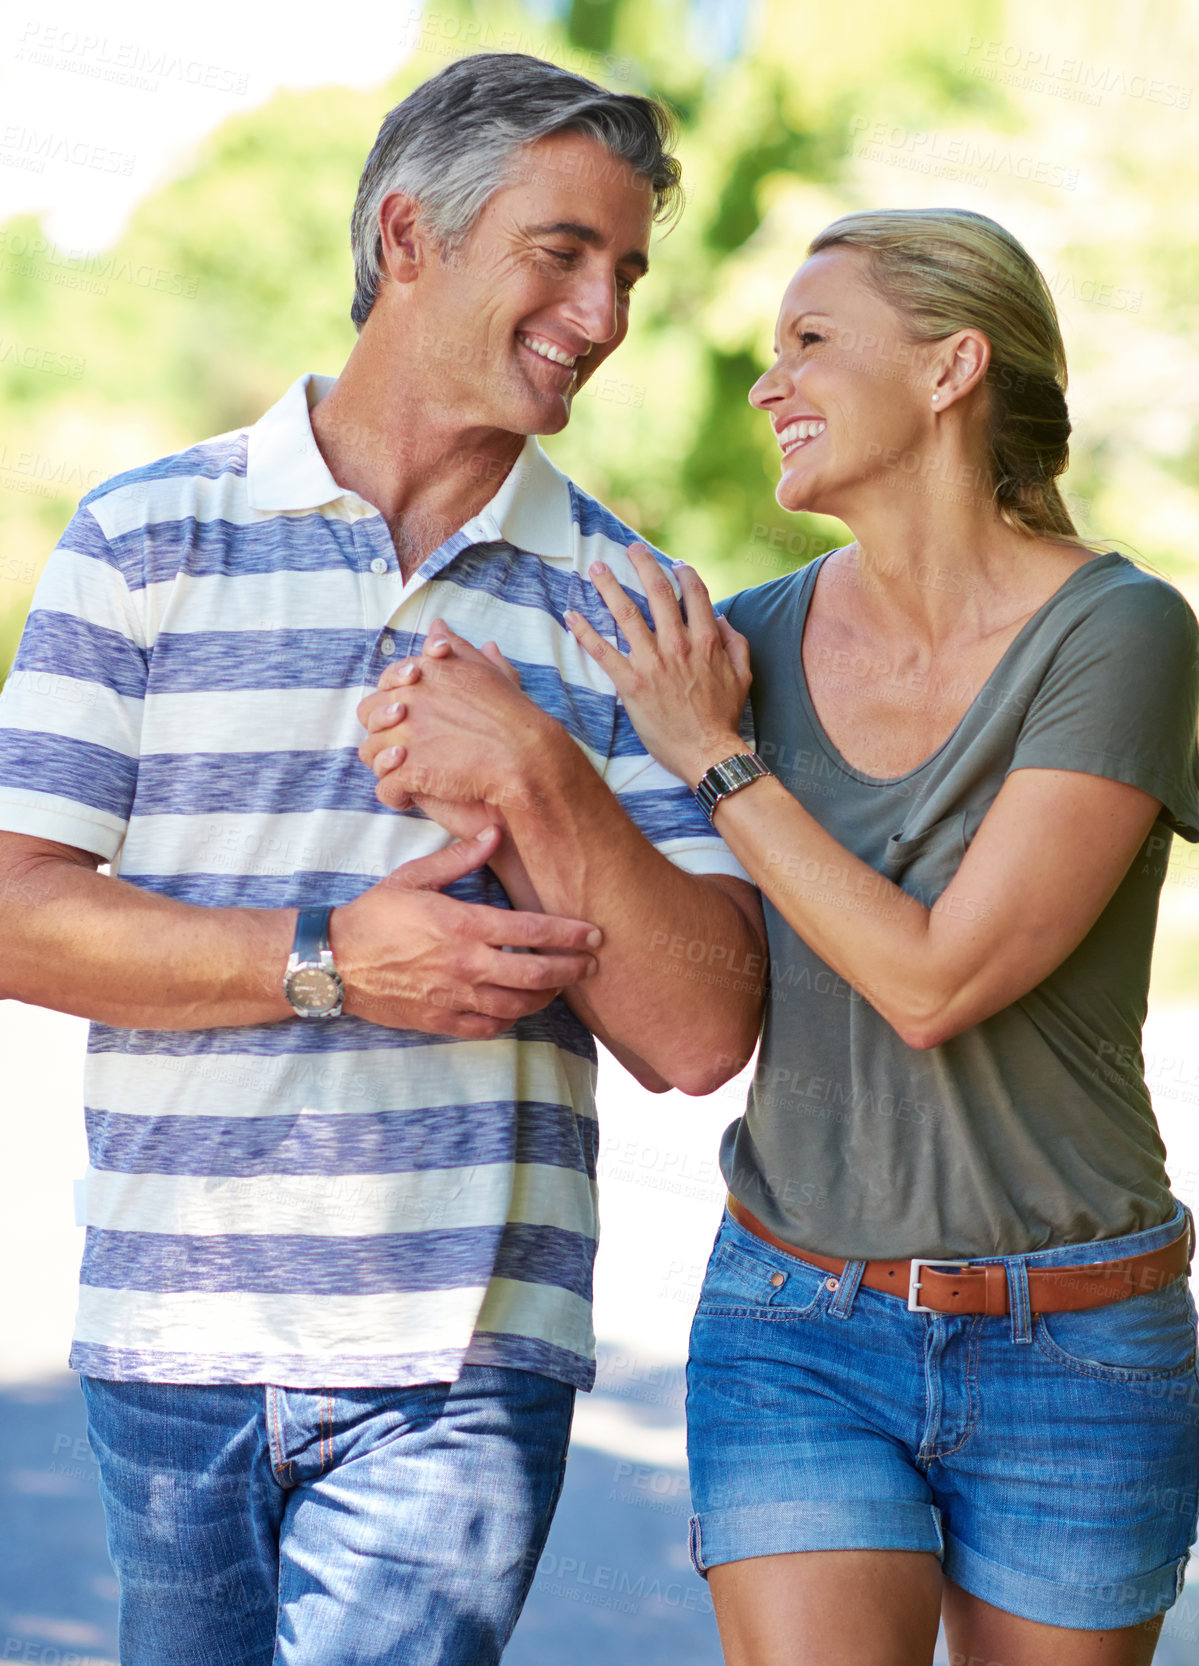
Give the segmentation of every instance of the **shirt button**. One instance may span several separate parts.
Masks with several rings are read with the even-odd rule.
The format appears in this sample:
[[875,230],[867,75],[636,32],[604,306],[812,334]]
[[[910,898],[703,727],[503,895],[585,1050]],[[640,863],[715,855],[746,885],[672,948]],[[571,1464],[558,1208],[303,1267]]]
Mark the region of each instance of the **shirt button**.
[[771,1285],[777,1288],[781,1287],[785,1281],[785,1275],[777,1271],[771,1275],[770,1281]]
[[396,652],[396,645],[394,637],[386,635],[381,639],[380,648],[381,654],[385,657],[391,657]]
[[388,571],[388,564],[385,558],[377,557],[370,562],[370,569],[373,574],[382,575]]
[[830,1291],[836,1291],[839,1287],[839,1280],[836,1278],[830,1278],[825,1281],[825,1287]]

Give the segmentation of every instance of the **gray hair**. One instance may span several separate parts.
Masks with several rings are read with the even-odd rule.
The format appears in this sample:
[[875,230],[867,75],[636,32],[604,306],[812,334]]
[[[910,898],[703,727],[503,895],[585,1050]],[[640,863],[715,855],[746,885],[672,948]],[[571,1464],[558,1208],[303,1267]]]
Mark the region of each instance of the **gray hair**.
[[670,153],[676,138],[674,118],[662,103],[644,96],[613,93],[595,83],[536,57],[514,53],[480,53],[460,59],[429,79],[386,115],[362,173],[350,224],[355,268],[355,293],[350,317],[360,331],[377,297],[383,256],[378,213],[386,195],[399,190],[416,200],[440,248],[449,253],[467,237],[491,196],[507,182],[516,150],[555,133],[575,132],[595,140],[648,184],[653,193],[654,221],[671,218],[681,206],[680,162]]

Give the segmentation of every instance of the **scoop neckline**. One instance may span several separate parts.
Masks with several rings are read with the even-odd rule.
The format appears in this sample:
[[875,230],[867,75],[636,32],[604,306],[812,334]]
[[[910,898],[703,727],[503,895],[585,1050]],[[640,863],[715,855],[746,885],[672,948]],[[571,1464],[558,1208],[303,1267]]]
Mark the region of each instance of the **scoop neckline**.
[[1076,579],[1094,569],[1098,563],[1126,560],[1118,551],[1103,551],[1071,572],[1021,627],[1009,643],[976,695],[946,738],[913,769],[891,777],[872,776],[852,765],[831,740],[817,712],[809,690],[803,663],[803,639],[817,573],[828,557],[849,546],[840,546],[820,556],[801,570],[803,577],[814,575],[803,585],[797,634],[796,677],[800,698],[816,736],[825,751],[838,768],[852,779],[869,786],[887,787],[900,785],[923,773],[946,751],[968,721],[1009,658]]

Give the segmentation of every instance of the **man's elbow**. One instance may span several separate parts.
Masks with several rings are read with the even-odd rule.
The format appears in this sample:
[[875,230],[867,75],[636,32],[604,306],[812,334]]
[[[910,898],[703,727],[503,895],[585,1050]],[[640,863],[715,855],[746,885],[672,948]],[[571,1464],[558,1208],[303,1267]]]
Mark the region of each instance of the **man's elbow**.
[[756,1032],[747,1049],[732,1053],[720,1052],[713,1054],[700,1049],[693,1049],[685,1058],[681,1057],[670,1071],[671,1086],[688,1096],[701,1097],[715,1092],[741,1073],[752,1056],[757,1039]]
[[764,986],[757,986],[753,1000],[747,998],[723,1028],[723,1033],[681,1036],[669,1073],[673,1087],[690,1096],[701,1097],[715,1092],[741,1073],[753,1056],[758,1044],[763,1010]]
[[634,1078],[643,1089],[654,1094],[662,1094],[671,1091],[675,1083],[641,1061],[634,1061],[626,1058],[621,1061],[624,1067]]

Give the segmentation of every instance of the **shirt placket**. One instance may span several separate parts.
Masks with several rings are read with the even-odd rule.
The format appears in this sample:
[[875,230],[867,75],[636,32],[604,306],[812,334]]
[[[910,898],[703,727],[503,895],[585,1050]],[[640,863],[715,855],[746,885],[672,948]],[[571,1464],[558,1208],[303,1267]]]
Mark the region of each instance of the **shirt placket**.
[[402,582],[398,560],[385,520],[371,507],[352,523],[351,529],[362,595],[365,649],[362,677],[364,685],[374,688],[387,665],[412,653],[414,632],[401,628],[400,616],[414,592]]
[[387,665],[419,652],[425,635],[423,616],[430,583],[460,554],[477,543],[497,541],[494,529],[477,521],[468,522],[428,557],[406,583],[402,581],[394,545],[385,519],[373,508],[352,523],[351,528],[363,592],[365,630],[368,644],[363,669],[363,683],[374,689]]

